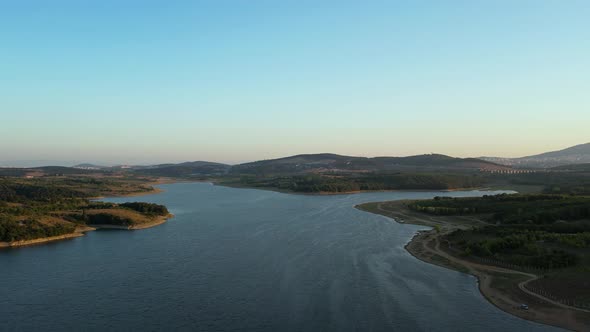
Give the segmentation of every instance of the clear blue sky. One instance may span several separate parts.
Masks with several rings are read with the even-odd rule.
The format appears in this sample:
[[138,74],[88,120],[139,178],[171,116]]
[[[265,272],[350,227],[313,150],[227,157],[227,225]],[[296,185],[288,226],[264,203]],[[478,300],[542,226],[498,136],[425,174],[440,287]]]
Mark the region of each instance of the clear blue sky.
[[218,1],[59,1],[6,0],[0,2],[0,161],[41,159],[133,163],[194,160],[237,162],[302,153],[329,152],[356,155],[406,155],[436,152],[459,156],[499,155],[514,156],[538,153],[590,141],[590,1],[316,1]]

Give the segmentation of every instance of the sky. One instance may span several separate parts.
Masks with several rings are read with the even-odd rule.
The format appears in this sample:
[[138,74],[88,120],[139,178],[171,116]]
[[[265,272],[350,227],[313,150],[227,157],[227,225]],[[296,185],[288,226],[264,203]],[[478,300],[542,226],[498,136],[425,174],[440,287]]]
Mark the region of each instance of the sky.
[[0,163],[37,160],[114,163],[149,163],[203,160],[233,163],[305,153],[328,152],[360,156],[400,156],[435,152],[456,156],[524,156],[590,142],[590,1],[559,0],[429,1],[288,1],[276,0],[152,1],[146,0],[54,1],[0,0]]

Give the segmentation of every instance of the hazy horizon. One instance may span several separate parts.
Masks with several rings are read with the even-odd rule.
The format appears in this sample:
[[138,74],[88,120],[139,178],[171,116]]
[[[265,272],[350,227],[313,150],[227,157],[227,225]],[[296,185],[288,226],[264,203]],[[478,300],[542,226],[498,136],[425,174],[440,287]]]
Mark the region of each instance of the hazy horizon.
[[[309,153],[306,152],[289,155],[277,155],[266,158],[235,161],[226,161],[199,159],[198,158],[188,159],[150,160],[151,159],[117,160],[100,160],[96,159],[82,160],[54,160],[42,159],[20,160],[0,160],[0,167],[28,167],[51,166],[73,166],[86,163],[101,166],[134,165],[151,165],[169,163],[177,163],[197,161],[204,161],[221,163],[233,165],[267,159],[273,159],[291,156],[301,154],[334,153],[329,151]],[[428,153],[423,153],[407,155],[354,155],[341,153],[340,155],[348,155],[356,157],[402,157],[425,154],[448,154],[437,152],[432,152]],[[513,158],[515,157],[498,156],[487,156],[482,155],[478,156],[461,156],[464,157],[474,157],[472,158],[485,157]],[[539,153],[551,152],[555,150],[540,151]],[[531,155],[517,156],[516,157],[526,157]],[[580,144],[590,144],[589,142]],[[562,148],[569,148],[570,146]],[[449,155],[453,157],[458,156]]]
[[408,3],[394,2],[321,2],[291,1],[271,2],[177,1],[172,3],[103,1],[95,3],[29,1],[0,3],[0,71],[0,105],[3,129],[0,133],[0,164],[37,160],[137,164],[206,160],[231,164],[298,154],[326,152],[359,156],[401,156],[438,153],[459,157],[519,157],[557,150],[590,141],[587,127],[590,122],[590,40],[586,35],[590,28],[590,3],[583,1],[558,2],[540,1],[475,3],[464,1]]

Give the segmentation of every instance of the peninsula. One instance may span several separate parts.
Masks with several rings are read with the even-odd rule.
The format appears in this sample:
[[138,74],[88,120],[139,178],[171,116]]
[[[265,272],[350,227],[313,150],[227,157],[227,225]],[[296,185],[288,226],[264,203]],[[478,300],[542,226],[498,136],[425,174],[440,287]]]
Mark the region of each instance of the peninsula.
[[387,216],[398,222],[433,227],[429,230],[418,232],[405,247],[411,254],[420,260],[473,275],[478,278],[480,291],[492,303],[501,309],[522,318],[582,332],[590,325],[590,292],[587,286],[590,268],[590,197],[534,194],[524,195],[503,195],[485,196],[481,198],[458,198],[438,197],[432,200],[365,203],[355,207],[361,210]]
[[[37,169],[35,174],[22,177],[0,177],[0,247],[15,247],[65,239],[82,236],[86,232],[101,228],[113,228],[129,230],[148,228],[161,224],[172,216],[164,205],[140,202],[117,204],[96,201],[92,198],[107,196],[133,196],[157,192],[151,185],[153,179],[128,176],[105,176],[67,168],[59,169],[63,173],[56,173],[54,168]],[[64,174],[64,171],[78,174]]]

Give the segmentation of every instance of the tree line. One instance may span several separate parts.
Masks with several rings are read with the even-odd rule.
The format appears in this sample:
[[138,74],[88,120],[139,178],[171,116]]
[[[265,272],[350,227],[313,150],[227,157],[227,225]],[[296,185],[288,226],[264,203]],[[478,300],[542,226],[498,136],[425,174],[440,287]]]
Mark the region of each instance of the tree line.
[[483,179],[472,175],[428,173],[397,173],[393,174],[369,173],[367,174],[338,174],[334,175],[318,174],[293,175],[289,176],[250,176],[244,175],[239,178],[238,183],[243,186],[273,188],[295,192],[312,193],[328,192],[332,193],[379,190],[419,190],[423,189],[438,190],[479,187],[484,183]]

